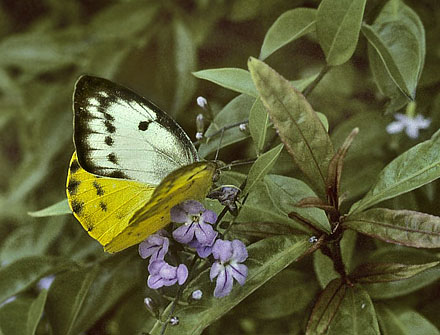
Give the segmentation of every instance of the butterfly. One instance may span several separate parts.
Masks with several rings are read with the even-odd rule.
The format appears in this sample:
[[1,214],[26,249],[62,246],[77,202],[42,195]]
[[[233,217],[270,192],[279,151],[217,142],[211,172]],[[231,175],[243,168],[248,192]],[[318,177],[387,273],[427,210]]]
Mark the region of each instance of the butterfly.
[[206,196],[212,185],[217,168],[215,162],[200,161],[196,150],[189,137],[172,118],[152,103],[130,90],[106,79],[85,75],[76,80],[73,98],[74,128],[73,136],[75,151],[71,158],[66,185],[66,192],[70,208],[82,227],[110,253],[118,252],[141,242],[147,237],[170,223],[170,209],[181,202],[190,199],[201,200]]

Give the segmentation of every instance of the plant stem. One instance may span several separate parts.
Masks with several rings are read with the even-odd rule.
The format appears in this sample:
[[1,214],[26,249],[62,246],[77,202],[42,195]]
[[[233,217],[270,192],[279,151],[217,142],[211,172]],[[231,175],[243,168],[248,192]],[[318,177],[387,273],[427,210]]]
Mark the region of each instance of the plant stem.
[[327,65],[325,65],[321,70],[317,77],[311,82],[303,92],[303,94],[306,98],[310,94],[322,79],[326,73],[330,70],[331,67]]
[[[161,330],[160,335],[164,334],[166,330],[170,320],[172,317],[178,302],[182,293],[184,289],[190,281],[188,277],[186,281],[183,285],[182,284],[179,288],[174,300],[173,301],[170,310]],[[193,270],[196,263],[198,259],[198,254],[194,255],[194,256],[190,265],[189,274]]]
[[347,276],[344,263],[343,263],[340,245],[340,241],[338,241],[334,244],[334,248],[332,248],[332,253],[333,257],[332,257],[335,270],[339,273],[344,280],[345,280]]
[[[246,119],[239,122],[234,123],[223,127],[214,133],[210,135],[204,135],[205,138],[209,139],[214,137],[222,133],[227,130],[240,126],[242,124],[248,124],[250,120]],[[192,143],[195,145],[199,145],[197,144],[203,143],[201,141],[197,141]]]

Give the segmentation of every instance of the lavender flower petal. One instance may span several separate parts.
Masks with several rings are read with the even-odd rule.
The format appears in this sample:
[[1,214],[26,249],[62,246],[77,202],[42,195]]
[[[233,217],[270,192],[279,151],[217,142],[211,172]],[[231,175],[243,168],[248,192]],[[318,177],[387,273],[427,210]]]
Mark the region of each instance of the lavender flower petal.
[[235,261],[240,263],[245,261],[247,259],[248,255],[247,250],[243,242],[237,239],[232,241],[232,246],[233,252],[232,257]]
[[192,225],[183,225],[174,230],[172,234],[174,239],[179,242],[181,243],[188,244],[194,237],[195,232],[196,228],[194,224],[190,224]]
[[180,264],[177,269],[177,280],[179,285],[182,285],[187,280],[188,276],[188,270],[185,264]]
[[216,285],[214,292],[214,296],[218,298],[223,297],[227,295],[231,292],[233,285],[233,278],[230,269],[226,268],[225,271],[220,272],[217,278]]
[[212,251],[212,253],[215,259],[222,261],[220,262],[225,262],[229,260],[232,256],[233,252],[232,245],[230,241],[226,241],[220,240],[218,238],[214,244]]
[[248,267],[243,264],[237,264],[233,265],[230,265],[231,273],[234,279],[236,279],[239,284],[242,285],[245,283],[247,277],[248,271]]
[[210,210],[206,210],[202,213],[201,217],[201,221],[202,221],[206,223],[214,224],[216,222],[217,218],[217,214],[214,212]]

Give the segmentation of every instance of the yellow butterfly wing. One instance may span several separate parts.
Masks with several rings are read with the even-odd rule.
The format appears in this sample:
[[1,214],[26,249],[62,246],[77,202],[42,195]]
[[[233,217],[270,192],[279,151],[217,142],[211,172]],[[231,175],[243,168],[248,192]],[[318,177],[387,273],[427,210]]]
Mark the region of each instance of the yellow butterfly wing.
[[148,236],[170,223],[170,209],[181,202],[190,199],[200,200],[205,198],[212,185],[213,176],[216,170],[216,164],[212,162],[197,162],[177,169],[164,178],[154,191],[150,200],[145,205],[133,212],[133,214],[126,228],[117,235],[104,247],[105,251],[112,253],[120,251],[130,246],[141,242]]
[[109,243],[129,225],[129,221],[134,212],[143,207],[150,199],[153,194],[155,188],[146,184],[135,181],[129,180],[102,177],[89,173],[82,169],[78,162],[76,151],[71,158],[66,186],[66,191],[69,205],[74,215],[86,231],[103,246]]

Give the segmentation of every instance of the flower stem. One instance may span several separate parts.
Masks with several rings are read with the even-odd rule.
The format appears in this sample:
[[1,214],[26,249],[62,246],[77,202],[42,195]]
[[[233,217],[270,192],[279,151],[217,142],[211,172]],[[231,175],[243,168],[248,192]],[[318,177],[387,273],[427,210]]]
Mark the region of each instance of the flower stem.
[[306,97],[311,94],[311,93],[322,79],[326,73],[330,70],[331,67],[327,65],[325,65],[321,70],[317,77],[311,82],[303,92],[303,95]]
[[[172,303],[170,310],[161,330],[160,335],[163,335],[165,332],[169,323],[169,322],[173,315],[178,302],[184,289],[190,281],[190,278],[188,277],[185,283],[179,287],[178,291]],[[190,264],[189,273],[191,273],[194,268],[196,263],[199,258],[197,254],[195,254]]]
[[[215,137],[220,134],[221,134],[225,131],[239,126],[242,124],[248,124],[250,120],[246,119],[239,122],[234,123],[223,127],[217,131],[210,135],[204,135],[205,138],[208,139]],[[194,145],[197,145],[203,143],[203,139],[199,141],[193,142]]]

